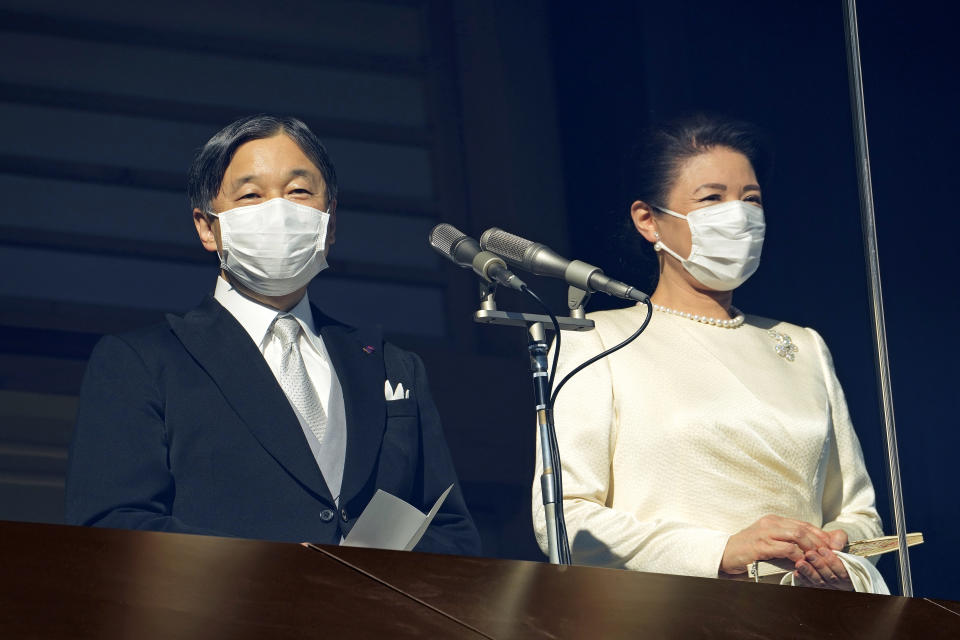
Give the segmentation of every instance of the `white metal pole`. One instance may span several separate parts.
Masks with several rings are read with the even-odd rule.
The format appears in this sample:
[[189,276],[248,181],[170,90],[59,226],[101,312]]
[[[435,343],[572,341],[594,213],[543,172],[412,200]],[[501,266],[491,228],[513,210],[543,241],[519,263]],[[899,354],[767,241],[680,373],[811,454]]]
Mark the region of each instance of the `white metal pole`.
[[901,483],[899,459],[895,424],[878,253],[872,184],[866,124],[857,14],[855,0],[843,0],[849,84],[853,119],[862,228],[872,316],[875,353],[883,422],[892,515],[899,544],[899,574],[902,596],[913,597],[913,592]]

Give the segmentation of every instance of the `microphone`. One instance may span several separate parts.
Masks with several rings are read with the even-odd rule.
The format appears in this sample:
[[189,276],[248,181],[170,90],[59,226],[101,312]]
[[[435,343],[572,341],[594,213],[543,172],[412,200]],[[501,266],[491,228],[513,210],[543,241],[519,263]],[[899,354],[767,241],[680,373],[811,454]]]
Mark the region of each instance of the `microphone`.
[[599,268],[578,260],[569,261],[542,244],[533,242],[493,226],[481,235],[481,248],[503,257],[507,263],[538,275],[564,279],[568,284],[591,293],[597,291],[620,298],[642,302],[648,299],[648,295],[634,287],[610,278]]
[[472,268],[476,274],[489,281],[494,281],[509,288],[521,291],[526,287],[525,283],[509,270],[503,260],[498,256],[488,251],[484,251],[476,240],[466,235],[450,224],[442,223],[435,226],[431,231],[428,238],[430,244],[436,251],[449,259],[462,268]]

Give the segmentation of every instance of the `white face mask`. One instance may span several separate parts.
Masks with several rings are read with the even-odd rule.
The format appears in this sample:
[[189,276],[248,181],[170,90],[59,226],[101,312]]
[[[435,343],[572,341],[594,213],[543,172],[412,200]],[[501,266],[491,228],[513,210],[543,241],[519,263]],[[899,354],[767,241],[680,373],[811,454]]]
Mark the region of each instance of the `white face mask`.
[[324,253],[330,215],[325,212],[281,198],[275,198],[261,204],[237,207],[217,214],[209,214],[219,218],[222,244],[221,267],[253,292],[268,296],[282,296],[293,292],[309,283],[327,264]]
[[691,211],[685,216],[663,208],[656,207],[667,214],[687,221],[691,234],[691,252],[689,257],[683,258],[659,240],[653,245],[656,250],[663,250],[675,257],[694,278],[707,287],[719,291],[728,291],[736,288],[748,279],[758,269],[766,226],[761,206],[738,200],[719,203]]

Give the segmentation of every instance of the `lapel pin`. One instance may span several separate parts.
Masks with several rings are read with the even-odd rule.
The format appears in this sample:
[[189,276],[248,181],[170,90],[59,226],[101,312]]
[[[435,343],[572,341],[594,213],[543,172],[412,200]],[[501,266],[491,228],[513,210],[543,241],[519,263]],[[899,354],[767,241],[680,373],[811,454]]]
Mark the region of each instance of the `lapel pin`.
[[375,349],[374,347],[370,345],[365,345],[367,346],[362,347],[362,349],[365,353],[370,354],[374,353]]

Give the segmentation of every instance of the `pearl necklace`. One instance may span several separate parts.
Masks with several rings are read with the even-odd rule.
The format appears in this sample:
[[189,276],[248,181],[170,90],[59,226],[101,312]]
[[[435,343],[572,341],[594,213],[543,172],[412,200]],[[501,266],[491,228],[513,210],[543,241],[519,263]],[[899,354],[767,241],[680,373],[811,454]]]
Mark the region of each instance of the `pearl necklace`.
[[735,307],[731,307],[731,311],[736,315],[730,319],[723,319],[693,314],[688,312],[684,312],[665,307],[654,303],[653,306],[655,310],[667,313],[706,324],[720,327],[733,329],[742,325],[745,321],[745,317],[743,313]]

